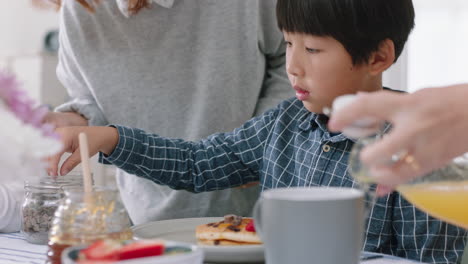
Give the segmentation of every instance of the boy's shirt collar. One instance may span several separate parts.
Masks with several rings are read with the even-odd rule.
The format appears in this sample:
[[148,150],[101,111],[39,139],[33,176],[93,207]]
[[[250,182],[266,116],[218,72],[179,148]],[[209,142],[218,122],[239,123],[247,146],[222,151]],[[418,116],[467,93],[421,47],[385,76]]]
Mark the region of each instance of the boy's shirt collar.
[[[318,114],[311,112],[303,118],[303,119],[299,121],[299,129],[305,132],[310,131],[314,129],[318,129],[322,131],[324,135],[323,138],[325,140],[334,143],[343,141],[348,140],[355,142],[355,140],[348,138],[341,133],[331,133],[327,128],[328,117],[322,114]],[[307,110],[304,108],[305,112]]]

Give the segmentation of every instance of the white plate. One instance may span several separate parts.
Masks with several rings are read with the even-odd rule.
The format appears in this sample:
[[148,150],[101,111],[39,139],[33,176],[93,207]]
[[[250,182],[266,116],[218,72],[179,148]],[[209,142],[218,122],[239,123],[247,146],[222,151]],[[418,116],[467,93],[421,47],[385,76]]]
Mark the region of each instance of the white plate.
[[[115,262],[115,264],[203,264],[203,251],[198,247],[194,245],[185,243],[170,241],[164,241],[167,250],[174,247],[179,248],[183,248],[189,251],[185,253],[179,254],[169,254],[161,256],[146,257]],[[76,259],[80,250],[86,248],[86,246],[74,246],[65,249],[62,253],[61,259],[63,264],[76,264]]]
[[[184,242],[194,244],[198,244],[195,235],[195,229],[198,225],[221,221],[223,218],[217,218],[191,218],[157,221],[135,226],[133,227],[134,239],[149,239],[158,238],[168,240]],[[264,262],[264,252],[263,245],[233,246],[213,246],[199,245],[203,250],[205,254],[205,262],[230,263],[247,263]]]

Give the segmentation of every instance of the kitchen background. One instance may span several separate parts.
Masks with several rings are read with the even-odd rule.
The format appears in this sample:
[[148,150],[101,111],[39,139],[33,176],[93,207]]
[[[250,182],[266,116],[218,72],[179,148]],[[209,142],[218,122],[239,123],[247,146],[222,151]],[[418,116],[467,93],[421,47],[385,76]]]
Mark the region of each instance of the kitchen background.
[[[432,0],[413,0],[416,11],[416,27],[398,64],[384,75],[384,84],[391,87],[412,92],[425,87],[464,82],[468,82],[468,0],[450,0],[446,1]],[[0,70],[7,70],[16,74],[23,86],[34,99],[41,103],[54,107],[67,100],[66,92],[54,75],[57,59],[55,39],[58,27],[58,15],[56,11],[37,7],[42,0],[0,0]],[[98,167],[94,174],[107,174],[110,172]]]

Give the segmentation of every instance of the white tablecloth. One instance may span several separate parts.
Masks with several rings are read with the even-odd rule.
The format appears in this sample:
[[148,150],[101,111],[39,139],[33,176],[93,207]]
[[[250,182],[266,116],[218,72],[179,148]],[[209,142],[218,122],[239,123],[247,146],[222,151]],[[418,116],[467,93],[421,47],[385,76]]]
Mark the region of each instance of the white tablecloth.
[[[35,245],[27,242],[20,233],[0,233],[0,264],[8,264],[12,263],[17,264],[19,263],[24,264],[44,264],[46,259],[47,246],[43,245]],[[384,258],[373,259],[362,262],[362,264],[414,264],[415,262],[386,255],[382,255]],[[381,255],[381,254],[369,253],[365,254],[377,255]]]
[[4,233],[0,235],[0,264],[18,263],[39,264],[44,264],[46,259],[47,246],[43,245],[36,245],[28,243],[23,237],[20,233]]
[[414,264],[419,262],[416,262],[405,259],[392,256],[375,253],[365,252],[364,251],[363,256],[382,256],[382,258],[378,258],[366,260],[367,261],[362,261],[361,264]]

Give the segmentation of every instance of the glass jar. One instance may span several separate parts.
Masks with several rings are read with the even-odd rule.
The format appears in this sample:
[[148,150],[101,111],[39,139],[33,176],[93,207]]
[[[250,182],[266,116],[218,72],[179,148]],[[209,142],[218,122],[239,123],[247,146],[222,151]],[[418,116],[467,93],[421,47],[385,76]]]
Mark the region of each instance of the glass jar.
[[383,131],[382,130],[377,133],[365,136],[357,140],[352,147],[348,161],[348,168],[351,175],[357,182],[360,189],[364,192],[365,196],[365,204],[366,216],[369,217],[372,209],[377,201],[376,189],[377,187],[372,176],[371,175],[368,168],[361,162],[360,157],[361,151],[367,146],[381,139],[383,135]]
[[26,181],[24,185],[25,193],[21,209],[21,231],[27,242],[35,244],[47,244],[49,231],[55,211],[58,207],[60,201],[64,196],[63,188],[73,186],[81,186],[81,177],[75,176],[66,176],[55,179],[48,177],[39,178],[38,180]]
[[78,245],[89,244],[101,239],[127,240],[132,239],[133,234],[130,228],[131,224],[128,214],[121,201],[118,190],[111,188],[95,188],[93,192],[85,193],[82,188],[71,188],[65,190],[65,197],[60,204],[54,216],[52,226],[49,235],[48,250],[47,254],[48,258],[47,263],[52,264],[60,264],[61,252],[68,247]]

